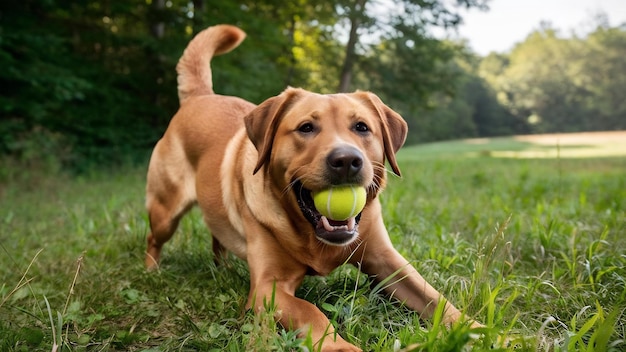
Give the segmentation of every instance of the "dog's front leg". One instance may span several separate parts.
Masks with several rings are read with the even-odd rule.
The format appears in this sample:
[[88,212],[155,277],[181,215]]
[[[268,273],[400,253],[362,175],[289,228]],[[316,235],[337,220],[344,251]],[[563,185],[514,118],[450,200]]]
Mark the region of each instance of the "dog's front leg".
[[[417,312],[424,318],[431,318],[440,301],[445,299],[442,294],[430,285],[406,259],[393,248],[386,229],[381,219],[372,229],[367,242],[353,258],[354,264],[359,265],[361,270],[381,281],[389,278],[385,291]],[[451,303],[446,301],[444,309],[443,322],[449,325],[459,320],[463,314]],[[477,322],[472,326],[481,326]]]
[[[333,326],[322,312],[314,305],[302,299],[295,297],[291,292],[286,290],[283,283],[276,282],[275,284],[267,282],[262,284],[253,285],[248,301],[248,306],[253,308],[257,314],[267,309],[274,309],[274,314],[275,318],[285,329],[292,330],[300,330],[299,337],[305,337],[310,333],[313,342],[317,348],[321,343],[322,351],[360,351],[362,350],[346,342],[342,337],[335,333]],[[269,303],[273,302],[274,306],[270,308]]]
[[334,328],[326,316],[314,305],[302,299],[295,297],[295,291],[300,285],[306,273],[307,267],[296,260],[280,246],[270,234],[264,233],[248,240],[248,253],[247,258],[250,270],[251,284],[247,308],[253,308],[256,313],[273,308],[275,317],[284,328],[291,330],[300,330],[300,336],[305,337],[310,333],[313,343],[323,351],[347,351],[354,352],[362,350],[348,343],[335,333]]
[[[385,291],[403,303],[410,308],[420,313],[422,317],[428,319],[432,317],[436,308],[441,300],[445,300],[442,294],[432,287],[406,259],[399,254],[394,248],[379,253],[374,256],[366,256],[361,264],[363,271],[380,281],[387,279],[389,280],[385,287]],[[457,321],[461,316],[460,311],[451,303],[446,301],[444,311],[443,322],[447,324],[451,324]],[[384,258],[383,262],[378,259]]]

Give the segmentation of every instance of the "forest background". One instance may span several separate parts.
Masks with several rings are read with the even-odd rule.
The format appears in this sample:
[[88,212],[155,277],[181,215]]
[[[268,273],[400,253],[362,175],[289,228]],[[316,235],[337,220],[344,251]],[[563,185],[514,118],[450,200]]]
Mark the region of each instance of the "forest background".
[[[410,123],[409,144],[447,139],[541,133],[626,129],[626,24],[612,27],[601,13],[594,19],[595,29],[584,36],[558,32],[546,22],[508,52],[481,57],[470,50],[467,43],[440,39],[433,35],[433,28],[452,30],[462,21],[459,10],[472,7],[488,10],[489,0],[339,0],[329,1],[229,0],[146,0],[124,1],[96,0],[27,0],[1,2],[0,12],[0,161],[6,165],[17,165],[53,171],[68,169],[80,172],[99,166],[146,161],[152,147],[162,134],[178,106],[175,65],[192,36],[208,26],[221,23],[236,24],[248,33],[248,39],[227,57],[213,60],[216,93],[239,96],[257,103],[281,92],[288,85],[325,93],[360,90],[372,90]],[[11,172],[2,167],[0,182]]]

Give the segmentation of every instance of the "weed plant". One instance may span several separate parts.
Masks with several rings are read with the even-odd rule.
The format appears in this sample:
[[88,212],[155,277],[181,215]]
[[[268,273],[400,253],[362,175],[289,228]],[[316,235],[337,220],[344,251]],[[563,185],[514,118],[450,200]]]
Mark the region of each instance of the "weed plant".
[[[400,157],[404,178],[392,178],[382,197],[385,220],[394,244],[438,290],[468,315],[484,323],[486,328],[472,329],[462,323],[448,328],[440,324],[441,308],[432,320],[422,321],[418,315],[381,293],[385,282],[377,284],[351,266],[342,266],[326,277],[308,277],[296,294],[320,307],[334,323],[343,337],[367,351],[507,351],[621,351],[626,349],[626,159],[527,160],[474,157],[420,157],[420,149],[408,149]],[[80,177],[41,175],[36,184],[16,181],[2,186],[0,211],[0,351],[313,351],[311,339],[283,329],[272,319],[273,302],[267,302],[267,314],[254,315],[244,310],[249,285],[247,264],[232,257],[219,266],[214,265],[209,234],[197,209],[184,219],[176,235],[164,249],[161,269],[147,274],[142,264],[148,223],[143,206],[145,168],[127,168],[116,172]]]

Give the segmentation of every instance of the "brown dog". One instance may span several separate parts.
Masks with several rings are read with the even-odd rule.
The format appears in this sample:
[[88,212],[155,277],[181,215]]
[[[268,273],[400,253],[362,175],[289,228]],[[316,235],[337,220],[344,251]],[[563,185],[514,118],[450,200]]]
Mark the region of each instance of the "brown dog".
[[[361,351],[337,335],[326,316],[312,304],[293,296],[306,274],[325,275],[344,263],[350,263],[379,280],[395,275],[386,289],[389,293],[426,317],[430,317],[442,296],[422,278],[412,265],[393,248],[383,222],[378,194],[385,186],[387,161],[396,175],[401,174],[394,155],[406,140],[407,126],[403,119],[369,92],[323,95],[291,88],[257,106],[236,97],[215,95],[213,91],[210,64],[211,57],[230,51],[244,39],[245,33],[233,26],[219,25],[204,30],[191,41],[177,66],[180,108],[153,152],[147,178],[147,201],[151,230],[148,239],[146,262],[148,269],[157,267],[162,245],[170,239],[184,213],[197,202],[212,233],[214,251],[219,258],[227,249],[248,262],[250,270],[250,289],[247,307],[262,310],[263,302],[274,295],[278,321],[287,329],[301,329],[302,335],[309,333],[323,351]],[[360,215],[343,222],[329,221],[314,208],[311,193],[339,184],[357,184],[367,188],[367,203]],[[462,315],[452,304],[446,302],[445,323],[452,323]]]

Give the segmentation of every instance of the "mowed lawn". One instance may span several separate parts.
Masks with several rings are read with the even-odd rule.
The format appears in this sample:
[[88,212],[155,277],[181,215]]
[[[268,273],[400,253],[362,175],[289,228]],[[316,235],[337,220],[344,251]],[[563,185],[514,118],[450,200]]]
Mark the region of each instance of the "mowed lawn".
[[[462,324],[446,329],[435,320],[423,321],[399,302],[392,302],[369,279],[350,266],[343,266],[326,278],[310,277],[297,294],[319,306],[335,324],[344,338],[368,351],[481,351],[486,350],[547,351],[626,351],[626,134],[612,133],[465,140],[404,147],[399,156],[404,178],[391,177],[382,199],[387,227],[396,246],[434,286],[463,311],[486,325],[485,329],[471,330]],[[311,343],[277,326],[270,316],[255,316],[243,310],[248,290],[248,269],[244,262],[230,257],[224,265],[214,265],[210,237],[197,210],[184,219],[174,239],[165,247],[161,269],[148,274],[142,267],[148,223],[143,205],[145,166],[86,176],[42,175],[26,169],[23,176],[0,185],[0,351],[79,351],[300,351]]]

